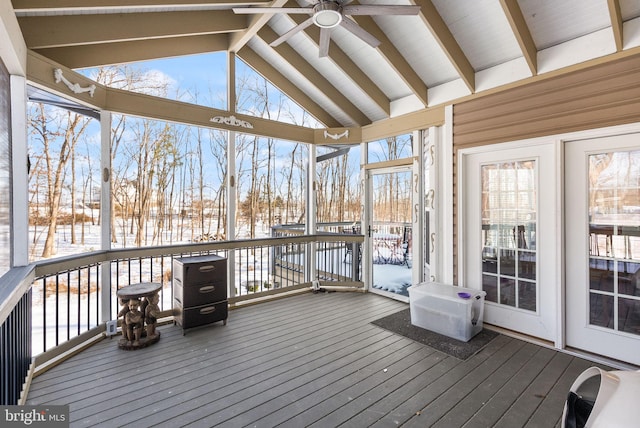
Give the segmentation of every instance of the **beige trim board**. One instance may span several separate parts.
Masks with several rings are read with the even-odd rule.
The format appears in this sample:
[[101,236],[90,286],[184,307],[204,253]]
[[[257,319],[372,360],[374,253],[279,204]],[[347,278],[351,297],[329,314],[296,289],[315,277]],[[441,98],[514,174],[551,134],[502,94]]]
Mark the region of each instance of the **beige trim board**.
[[362,142],[370,142],[385,138],[404,134],[434,126],[440,126],[444,124],[445,118],[445,106],[443,105],[437,107],[429,108],[393,118],[387,119],[362,127]]
[[415,157],[407,157],[409,158],[398,159],[379,162],[363,165],[363,169],[368,170],[399,167],[412,166],[415,159]]

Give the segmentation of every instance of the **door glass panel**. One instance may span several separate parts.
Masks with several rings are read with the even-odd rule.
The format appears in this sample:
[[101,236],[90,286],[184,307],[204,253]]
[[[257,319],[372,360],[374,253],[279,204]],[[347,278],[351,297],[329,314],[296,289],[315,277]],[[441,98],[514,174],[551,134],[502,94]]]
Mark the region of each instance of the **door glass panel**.
[[536,161],[530,160],[481,165],[482,211],[482,242],[483,290],[487,292],[485,300],[529,311],[536,311],[538,298],[537,270],[536,231],[537,214]]
[[372,288],[408,297],[407,289],[411,284],[412,273],[411,269],[412,263],[411,246],[412,234],[411,211],[412,187],[412,174],[410,170],[387,173],[376,173],[371,176],[372,184],[372,225],[370,233],[372,272]]
[[589,272],[589,315],[590,324],[614,330],[640,335],[640,151],[617,151],[589,155]]

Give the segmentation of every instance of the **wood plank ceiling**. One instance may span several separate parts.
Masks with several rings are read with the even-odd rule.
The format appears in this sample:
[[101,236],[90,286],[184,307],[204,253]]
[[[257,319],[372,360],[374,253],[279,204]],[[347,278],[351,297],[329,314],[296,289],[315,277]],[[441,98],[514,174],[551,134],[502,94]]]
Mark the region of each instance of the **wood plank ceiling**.
[[328,127],[361,126],[444,103],[542,74],[561,71],[581,62],[640,50],[640,0],[360,0],[361,4],[419,5],[422,11],[416,16],[354,16],[356,23],[381,41],[377,48],[371,47],[340,26],[332,30],[328,57],[320,58],[318,52],[320,30],[313,24],[275,48],[270,43],[308,17],[304,15],[260,14],[233,14],[232,7],[301,7],[310,3],[281,0],[134,0],[12,0],[12,5],[28,48],[70,68],[80,68],[210,52],[229,51],[255,69]]

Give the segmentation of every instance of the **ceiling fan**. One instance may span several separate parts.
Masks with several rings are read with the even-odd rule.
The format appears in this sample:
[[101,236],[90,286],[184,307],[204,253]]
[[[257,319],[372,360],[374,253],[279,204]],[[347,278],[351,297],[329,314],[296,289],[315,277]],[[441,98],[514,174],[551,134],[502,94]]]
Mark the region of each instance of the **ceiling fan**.
[[320,0],[303,7],[284,7],[280,8],[258,7],[232,8],[235,14],[254,14],[258,13],[271,14],[283,13],[296,14],[307,14],[312,16],[272,42],[269,46],[276,47],[297,33],[314,24],[320,28],[319,56],[324,57],[328,55],[330,35],[331,29],[339,25],[357,36],[371,46],[376,47],[380,44],[379,40],[346,16],[351,15],[418,15],[421,6],[407,5],[363,5],[359,4],[353,5],[347,4],[352,0],[347,0],[343,2],[335,0]]

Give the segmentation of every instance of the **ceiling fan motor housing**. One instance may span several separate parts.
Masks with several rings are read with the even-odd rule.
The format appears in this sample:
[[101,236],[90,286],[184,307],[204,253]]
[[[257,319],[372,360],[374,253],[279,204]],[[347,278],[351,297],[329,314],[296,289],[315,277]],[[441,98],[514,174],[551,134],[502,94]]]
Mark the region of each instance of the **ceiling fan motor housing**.
[[336,1],[320,1],[318,4],[314,5],[313,10],[314,10],[313,19],[314,24],[321,28],[333,28],[340,24],[342,20],[342,7]]

